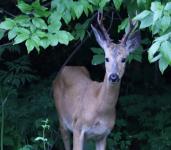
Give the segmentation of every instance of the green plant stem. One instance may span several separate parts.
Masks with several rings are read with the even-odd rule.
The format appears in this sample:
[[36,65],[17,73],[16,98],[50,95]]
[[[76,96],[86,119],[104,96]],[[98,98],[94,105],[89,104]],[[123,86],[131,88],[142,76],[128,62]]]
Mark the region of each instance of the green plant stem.
[[[43,128],[43,139],[45,139],[45,132],[45,128]],[[43,141],[44,149],[45,150],[46,150],[45,140]]]
[[5,98],[5,99],[2,103],[1,114],[2,112],[1,121],[1,150],[3,150],[3,142],[4,128],[4,110],[5,104],[7,100],[7,98]]

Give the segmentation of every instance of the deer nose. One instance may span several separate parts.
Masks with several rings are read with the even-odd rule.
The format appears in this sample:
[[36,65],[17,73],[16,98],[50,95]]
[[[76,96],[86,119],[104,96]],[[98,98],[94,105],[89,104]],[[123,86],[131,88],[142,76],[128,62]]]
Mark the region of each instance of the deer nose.
[[109,81],[114,82],[118,82],[119,80],[119,76],[118,75],[113,73],[113,75],[112,73],[109,77]]

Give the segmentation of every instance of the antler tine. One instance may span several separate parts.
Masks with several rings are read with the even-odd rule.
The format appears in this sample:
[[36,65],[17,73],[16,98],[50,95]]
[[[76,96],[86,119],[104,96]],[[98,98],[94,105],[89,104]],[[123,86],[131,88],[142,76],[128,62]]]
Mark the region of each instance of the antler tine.
[[105,38],[108,42],[112,41],[109,36],[106,29],[105,28],[103,24],[103,12],[98,11],[97,17],[97,21],[100,29],[103,33],[103,34],[105,37]]
[[103,12],[98,11],[97,17],[97,21],[99,25],[102,24],[103,20]]
[[131,33],[135,32],[136,28],[137,28],[138,22],[137,21],[133,23],[133,22],[130,18],[129,16],[129,24],[130,26],[128,31],[124,36],[121,41],[121,43],[125,45],[127,40]]

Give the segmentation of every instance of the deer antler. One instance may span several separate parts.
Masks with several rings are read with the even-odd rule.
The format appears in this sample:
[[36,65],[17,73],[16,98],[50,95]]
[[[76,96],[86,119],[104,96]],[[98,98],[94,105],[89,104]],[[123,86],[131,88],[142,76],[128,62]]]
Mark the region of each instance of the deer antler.
[[109,34],[108,34],[106,29],[105,28],[103,24],[103,12],[98,11],[97,18],[97,20],[98,26],[101,32],[104,36],[104,39],[109,42],[112,41],[109,36]]
[[129,24],[130,26],[127,33],[124,35],[121,41],[121,42],[124,46],[126,43],[126,42],[131,34],[135,33],[138,25],[138,22],[137,21],[133,22],[129,17]]

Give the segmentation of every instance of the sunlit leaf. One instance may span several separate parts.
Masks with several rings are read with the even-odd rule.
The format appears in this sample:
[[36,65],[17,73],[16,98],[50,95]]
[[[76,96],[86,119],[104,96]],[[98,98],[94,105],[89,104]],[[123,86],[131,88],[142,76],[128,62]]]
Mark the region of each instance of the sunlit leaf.
[[167,61],[170,65],[171,63],[171,42],[167,41],[166,41],[162,42],[162,43],[160,47],[160,50],[163,56]]
[[26,14],[31,12],[32,10],[32,6],[28,4],[23,1],[19,1],[18,6],[17,4],[18,8],[22,11],[20,12],[26,13]]
[[29,35],[27,34],[22,33],[24,34],[19,34],[15,37],[14,42],[14,44],[17,44],[21,43],[29,38]]
[[124,0],[113,0],[114,5],[117,11],[118,10],[119,10],[123,1]]
[[162,74],[163,74],[165,70],[168,66],[168,63],[162,56],[159,61],[159,68]]
[[39,18],[33,18],[32,21],[33,25],[34,25],[38,28],[43,29],[47,29],[47,25],[43,19]]
[[75,2],[73,6],[73,8],[77,18],[78,18],[82,15],[84,8],[82,4],[78,2]]
[[133,18],[136,20],[141,20],[150,15],[151,13],[151,11],[145,10],[139,14],[135,17]]
[[140,29],[141,29],[151,26],[153,23],[153,16],[150,12],[150,14],[141,20]]
[[149,62],[152,62],[153,57],[155,53],[159,50],[160,44],[160,42],[156,42],[153,44],[152,45],[148,51],[148,58]]
[[15,21],[11,19],[7,18],[6,17],[5,21],[1,22],[0,25],[0,29],[8,30],[12,29],[15,25]]
[[164,10],[171,11],[171,2],[168,2],[164,8]]
[[35,46],[35,42],[31,39],[28,39],[25,44],[27,48],[29,54],[32,50],[33,50]]
[[169,16],[163,16],[161,20],[161,29],[164,33],[170,26],[171,24],[171,17]]
[[68,32],[63,30],[61,30],[57,32],[56,35],[58,39],[59,43],[63,44],[68,45],[69,41],[73,40],[73,36]]

